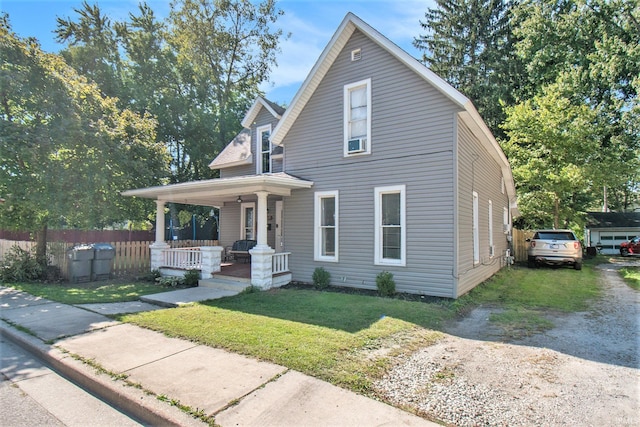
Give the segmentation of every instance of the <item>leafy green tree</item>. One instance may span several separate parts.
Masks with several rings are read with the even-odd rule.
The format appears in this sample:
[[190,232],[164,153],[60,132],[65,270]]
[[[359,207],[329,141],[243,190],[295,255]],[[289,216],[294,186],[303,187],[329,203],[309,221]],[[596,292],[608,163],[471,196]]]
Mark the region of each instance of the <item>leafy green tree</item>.
[[511,2],[503,0],[436,0],[436,7],[428,9],[425,15],[426,20],[419,22],[426,33],[414,39],[414,45],[424,51],[422,61],[437,74],[472,100],[488,125],[497,136],[501,135],[502,131],[499,125],[504,119],[502,104],[512,105],[519,92],[522,66],[513,52],[513,40],[511,30],[513,23],[510,12]]
[[167,174],[168,158],[164,146],[155,142],[155,120],[149,116],[141,116],[129,110],[118,109],[115,98],[103,97],[96,84],[79,75],[58,55],[44,53],[35,39],[20,39],[11,29],[5,14],[0,20],[0,168],[0,193],[6,200],[0,207],[0,226],[33,231],[38,236],[38,256],[43,260],[47,227],[65,225],[81,228],[103,227],[120,221],[145,217],[148,207],[142,201],[121,197],[120,192],[129,188],[160,184]]
[[588,204],[599,165],[597,156],[598,142],[594,124],[596,113],[586,105],[573,105],[565,89],[558,85],[547,86],[544,93],[507,109],[507,120],[503,126],[509,139],[501,145],[510,161],[519,196],[518,202],[522,215],[520,226],[535,228],[552,226],[556,228],[575,226],[582,223],[584,212]]
[[[139,14],[130,14],[127,22],[111,22],[96,5],[92,6],[85,1],[82,8],[76,9],[78,20],[58,19],[58,40],[69,44],[64,56],[77,71],[90,70],[93,63],[98,64],[103,72],[90,74],[102,86],[113,88],[122,105],[140,112],[148,111],[158,119],[158,139],[166,144],[173,157],[172,182],[178,182],[215,177],[208,164],[238,131],[240,119],[259,91],[259,85],[268,79],[283,32],[273,27],[282,11],[277,9],[273,0],[265,0],[259,3],[243,0],[180,0],[172,3],[170,17],[164,22],[159,22],[147,3],[139,4]],[[107,76],[118,80],[117,84],[111,84]]]
[[97,4],[92,6],[84,0],[81,8],[74,9],[80,19],[76,22],[68,18],[57,18],[56,40],[61,43],[67,43],[68,47],[61,52],[67,63],[73,66],[78,73],[97,83],[105,96],[120,97],[120,92],[122,64],[117,37],[110,19],[102,13]]
[[189,82],[192,101],[198,108],[188,120],[189,126],[187,134],[183,135],[185,148],[184,165],[179,164],[177,168],[189,171],[180,179],[198,179],[211,176],[208,164],[212,158],[211,154],[218,153],[239,130],[239,122],[259,91],[259,85],[268,79],[269,72],[275,64],[275,57],[283,31],[272,27],[283,12],[276,7],[274,0],[264,0],[258,3],[247,0],[178,0],[172,5],[168,41],[177,53],[178,65],[185,82]]
[[637,95],[640,87],[640,9],[638,0],[535,0],[522,3],[514,9],[514,17],[520,24],[513,29],[518,42],[514,45],[519,57],[526,65],[527,77],[524,83],[529,97],[543,92],[555,84],[562,85],[573,106],[588,106],[595,114],[593,131],[599,147],[594,151],[593,167],[597,172],[591,208],[599,207],[604,186],[609,187],[611,209],[625,210],[638,200],[638,175],[640,152],[640,134],[637,123],[640,119]]

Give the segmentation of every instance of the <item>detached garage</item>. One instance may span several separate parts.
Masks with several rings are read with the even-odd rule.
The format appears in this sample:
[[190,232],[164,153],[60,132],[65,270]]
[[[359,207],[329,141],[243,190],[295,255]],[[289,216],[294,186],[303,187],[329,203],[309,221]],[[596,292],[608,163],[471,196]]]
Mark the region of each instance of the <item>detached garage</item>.
[[636,236],[640,235],[640,212],[588,212],[585,237],[587,246],[594,246],[601,247],[601,253],[610,255],[619,254],[620,244]]

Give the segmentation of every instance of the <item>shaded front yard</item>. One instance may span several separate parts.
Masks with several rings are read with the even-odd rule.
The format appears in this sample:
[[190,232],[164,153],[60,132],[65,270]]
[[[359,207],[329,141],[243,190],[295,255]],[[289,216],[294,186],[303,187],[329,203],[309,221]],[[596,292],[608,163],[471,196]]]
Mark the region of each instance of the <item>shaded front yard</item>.
[[71,284],[59,283],[3,283],[2,286],[12,287],[23,291],[35,296],[67,304],[103,303],[133,301],[138,300],[140,296],[166,291],[171,289],[164,288],[152,282],[126,282],[113,280],[114,281]]

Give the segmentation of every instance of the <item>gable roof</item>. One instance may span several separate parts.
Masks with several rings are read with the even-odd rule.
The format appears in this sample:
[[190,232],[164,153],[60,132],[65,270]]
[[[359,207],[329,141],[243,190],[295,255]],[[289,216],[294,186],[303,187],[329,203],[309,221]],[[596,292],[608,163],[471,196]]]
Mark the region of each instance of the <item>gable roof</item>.
[[591,229],[596,228],[640,228],[640,212],[587,212],[587,228]]
[[251,142],[251,133],[250,129],[243,129],[219,154],[209,165],[209,168],[214,169],[219,169],[252,163]]
[[262,97],[258,96],[250,108],[245,115],[241,123],[243,127],[250,128],[258,114],[261,108],[265,108],[272,116],[279,120],[285,112],[284,108]]
[[285,137],[326,74],[354,32],[358,30],[434,87],[461,109],[460,117],[484,145],[492,156],[501,166],[509,198],[514,202],[512,206],[514,214],[518,214],[515,202],[515,186],[509,163],[501,148],[484,122],[470,100],[421,63],[351,12],[349,12],[345,17],[300,88],[272,133],[271,140],[273,144],[281,145]]

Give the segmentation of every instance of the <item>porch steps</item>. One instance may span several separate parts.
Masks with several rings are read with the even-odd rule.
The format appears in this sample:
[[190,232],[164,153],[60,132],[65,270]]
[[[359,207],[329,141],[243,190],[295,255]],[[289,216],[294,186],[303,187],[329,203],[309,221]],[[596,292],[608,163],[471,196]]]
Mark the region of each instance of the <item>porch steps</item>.
[[245,288],[249,287],[251,283],[250,279],[244,278],[240,278],[231,276],[227,276],[216,274],[212,279],[203,279],[199,280],[199,287],[215,288],[215,289],[235,291],[239,293],[245,289]]

